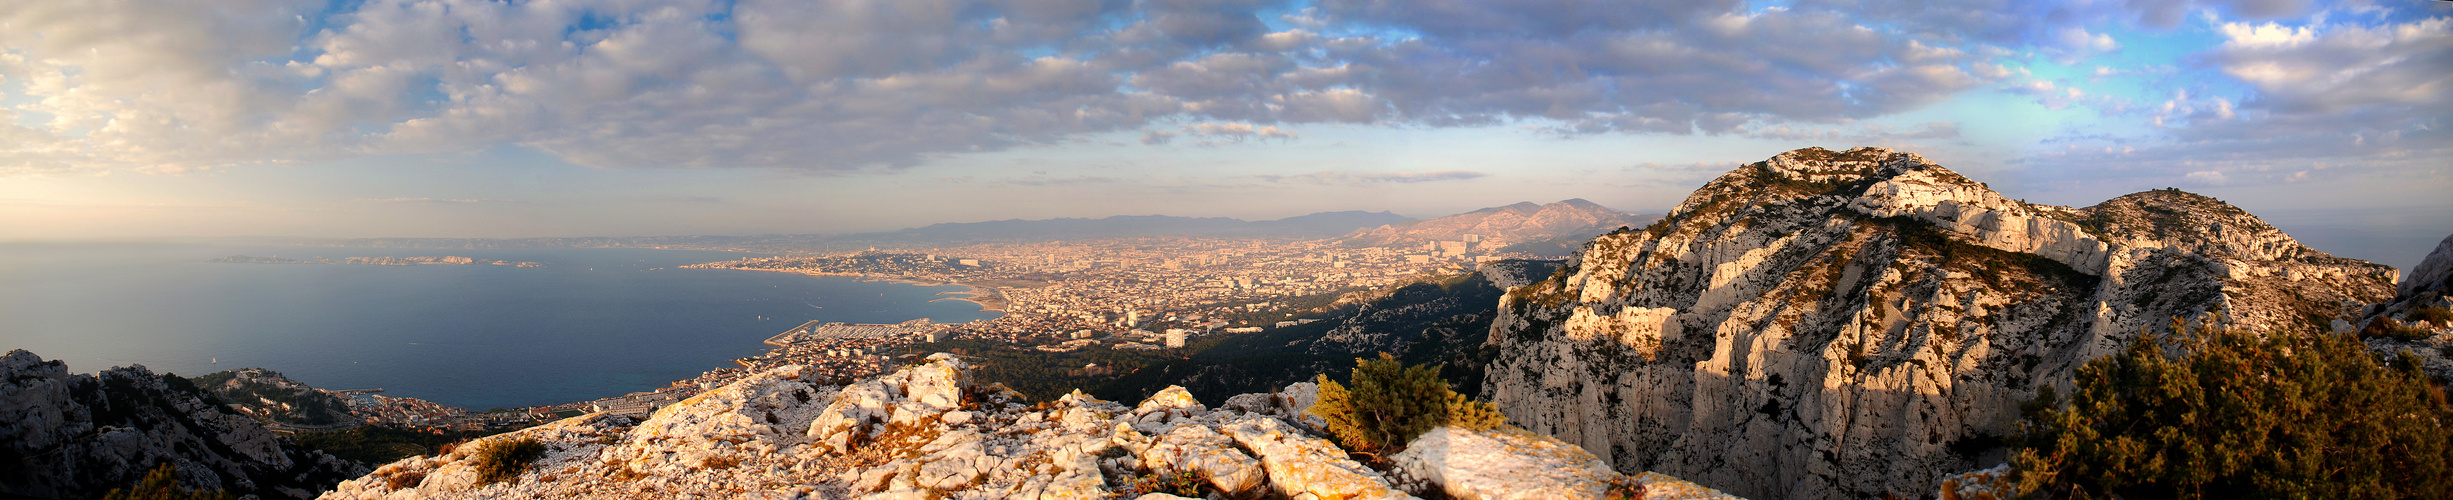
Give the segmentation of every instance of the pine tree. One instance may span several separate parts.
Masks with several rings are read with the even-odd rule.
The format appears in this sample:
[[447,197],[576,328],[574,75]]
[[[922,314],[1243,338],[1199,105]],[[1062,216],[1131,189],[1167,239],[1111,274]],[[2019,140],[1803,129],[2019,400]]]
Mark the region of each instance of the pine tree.
[[2071,399],[2064,405],[2048,390],[2030,404],[2022,429],[2025,448],[2014,457],[2023,495],[2056,497],[2193,498],[2453,498],[2453,430],[2453,413],[2441,388],[2419,372],[2415,357],[2405,352],[2388,364],[2350,335],[2276,332],[2265,335],[2206,326],[2191,329],[2175,322],[2173,339],[2145,333],[2120,354],[2093,361],[2079,370]]

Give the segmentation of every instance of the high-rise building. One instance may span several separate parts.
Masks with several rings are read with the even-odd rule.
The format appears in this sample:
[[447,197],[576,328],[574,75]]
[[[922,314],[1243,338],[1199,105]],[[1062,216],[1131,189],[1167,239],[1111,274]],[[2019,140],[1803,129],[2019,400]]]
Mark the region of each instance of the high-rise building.
[[1188,332],[1181,329],[1170,329],[1165,336],[1165,347],[1172,348],[1181,348],[1185,347],[1188,337]]

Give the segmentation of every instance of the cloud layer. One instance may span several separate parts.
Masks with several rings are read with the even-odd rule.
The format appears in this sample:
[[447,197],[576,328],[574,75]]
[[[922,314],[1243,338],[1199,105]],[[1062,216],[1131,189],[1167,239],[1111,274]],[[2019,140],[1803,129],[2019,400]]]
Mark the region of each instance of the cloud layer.
[[[1094,133],[1131,132],[1145,145],[1218,145],[1298,140],[1296,125],[1330,123],[1393,127],[1520,126],[1554,134],[1726,134],[1782,140],[1897,140],[1957,138],[1960,123],[1934,120],[1907,131],[1859,122],[1929,107],[1970,91],[2000,89],[2033,95],[2052,106],[2087,105],[2147,116],[2178,140],[2169,156],[2219,147],[2308,152],[2341,145],[2420,144],[2420,151],[2442,151],[2449,97],[2442,71],[2453,63],[2442,12],[2389,13],[2374,5],[2343,5],[2337,23],[2278,24],[2259,20],[2308,15],[2314,7],[2298,1],[2025,3],[1817,0],[1766,9],[1732,1],[1234,0],[370,0],[362,2],[126,0],[0,3],[0,175],[124,169],[177,170],[409,153],[468,152],[505,144],[527,145],[576,163],[607,168],[772,168],[841,173],[913,165],[944,155],[1072,143]],[[2071,62],[2130,49],[2113,28],[2170,29],[2191,13],[2220,16],[2224,44],[2194,59],[2247,86],[2251,95],[2226,97],[2181,89],[2159,109],[2034,79],[2004,63],[2026,56]],[[2172,73],[2165,67],[2129,70],[2098,67],[2095,78]]]
[[13,104],[0,121],[0,167],[14,173],[129,167],[172,170],[400,153],[468,151],[506,142],[532,146],[582,164],[622,168],[778,167],[835,171],[913,164],[937,155],[1061,143],[1085,134],[1151,128],[1141,142],[1163,145],[1179,134],[1211,141],[1294,139],[1281,125],[1313,122],[1452,127],[1545,118],[1575,132],[1628,131],[1677,134],[1730,131],[1750,122],[1827,122],[1882,115],[1926,104],[1982,82],[1966,71],[1967,53],[1918,43],[1910,33],[1876,30],[1837,12],[1776,9],[1751,12],[1728,2],[1651,2],[1607,8],[1581,2],[1435,2],[1424,4],[1334,0],[1305,5],[1253,0],[742,0],[582,0],[503,3],[483,0],[376,0],[363,2],[130,0],[113,2],[11,2],[0,8],[0,71]]

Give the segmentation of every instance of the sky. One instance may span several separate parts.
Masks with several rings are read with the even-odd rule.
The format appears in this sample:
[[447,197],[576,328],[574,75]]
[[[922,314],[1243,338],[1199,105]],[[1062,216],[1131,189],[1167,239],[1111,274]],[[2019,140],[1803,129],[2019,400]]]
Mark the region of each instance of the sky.
[[1371,0],[33,0],[0,2],[0,241],[249,236],[364,237],[489,237],[858,232],[977,220],[1155,214],[1266,219],[1356,209],[1430,217],[1508,203],[1583,198],[1622,210],[1659,213],[1714,176],[1792,148],[1880,146],[1912,151],[2026,201],[2081,207],[2136,191],[2174,186],[2231,201],[2332,252],[2408,267],[2452,227],[2453,1],[2085,1]]

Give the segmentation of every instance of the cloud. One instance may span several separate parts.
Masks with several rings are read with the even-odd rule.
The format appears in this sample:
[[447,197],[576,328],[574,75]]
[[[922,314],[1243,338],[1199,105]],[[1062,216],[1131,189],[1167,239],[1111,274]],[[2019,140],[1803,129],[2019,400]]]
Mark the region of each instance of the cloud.
[[1235,142],[1241,142],[1248,139],[1292,141],[1298,137],[1295,133],[1282,130],[1274,126],[1257,126],[1247,123],[1198,123],[1180,127],[1186,136],[1205,137]]
[[2437,168],[2453,149],[2453,85],[2441,79],[2442,68],[2453,67],[2453,29],[2447,18],[2438,17],[2365,26],[2329,25],[2221,24],[2225,41],[2202,56],[2214,69],[2245,84],[2253,91],[2235,98],[2204,91],[2176,90],[2170,98],[2139,111],[2164,136],[2115,149],[2066,144],[2063,149],[2035,153],[2018,163],[2060,165],[2067,176],[2105,179],[2141,177],[2197,183],[2259,184],[2293,182],[2297,172],[2323,168],[2342,168],[2330,175],[2397,175]]
[[1293,29],[1271,32],[1259,13],[1287,6],[1277,0],[846,0],[830,2],[665,0],[505,3],[468,0],[376,0],[327,6],[308,0],[236,0],[208,6],[167,0],[41,2],[0,8],[2,78],[23,83],[29,102],[8,111],[41,117],[42,126],[0,131],[14,145],[0,152],[0,168],[11,174],[142,167],[166,170],[322,160],[382,154],[475,151],[510,143],[534,147],[576,163],[613,168],[782,168],[840,172],[916,164],[937,156],[1061,143],[1092,133],[1140,130],[1155,144],[1168,140],[1146,129],[1163,122],[1255,124],[1253,135],[1197,133],[1213,140],[1292,139],[1291,124],[1326,123],[1444,127],[1552,119],[1595,132],[1714,133],[1748,121],[1829,121],[1871,117],[1923,106],[1978,84],[1967,49],[1877,29],[1836,10],[1780,9],[1748,11],[1735,1],[1602,3],[1447,0],[1426,3],[1334,0],[1282,15]]
[[[1758,9],[1733,0],[1597,2],[1566,0],[1323,0],[1306,5],[1285,0],[589,0],[513,3],[473,0],[234,0],[207,5],[171,0],[10,3],[0,11],[0,77],[24,89],[0,118],[0,176],[125,169],[172,171],[395,154],[469,152],[516,143],[577,163],[608,168],[770,168],[832,173],[876,172],[952,155],[1070,143],[1095,133],[1138,133],[1145,144],[1168,144],[1179,135],[1209,145],[1295,137],[1300,125],[1333,123],[1395,128],[1517,125],[1565,135],[1759,133],[1769,127],[1820,130],[1923,108],[2025,75],[2001,63],[2010,53],[2041,53],[2068,58],[2122,49],[2107,19],[2159,25],[2179,11],[2149,2],[2032,3],[2007,1],[1814,0]],[[2233,101],[2245,109],[2335,109],[2393,103],[2434,105],[2444,94],[2414,68],[2444,68],[2441,23],[2372,28],[2224,23],[2227,46],[2205,61],[2259,88],[2260,99]],[[2263,0],[2190,4],[2260,19],[2308,10],[2299,2]],[[1186,123],[1249,125],[1250,133],[1182,128]]]
[[1163,145],[1171,142],[1179,134],[1172,132],[1152,130],[1146,133],[1139,139],[1140,143],[1147,145]]

